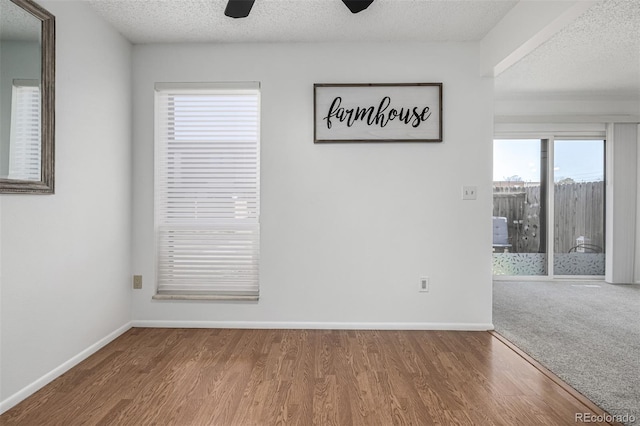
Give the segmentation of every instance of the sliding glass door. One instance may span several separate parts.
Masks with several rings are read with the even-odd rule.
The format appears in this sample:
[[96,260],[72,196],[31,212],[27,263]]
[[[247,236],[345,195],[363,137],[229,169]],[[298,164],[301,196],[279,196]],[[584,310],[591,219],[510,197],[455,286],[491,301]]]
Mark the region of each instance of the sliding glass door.
[[493,267],[494,275],[524,276],[539,275],[547,275],[548,269],[546,234],[546,204],[545,199],[546,163],[540,154],[546,151],[546,141],[538,139],[526,140],[494,140],[493,220]]
[[549,139],[502,139],[494,141],[493,224],[493,275],[512,276],[594,276],[604,275],[604,140]]

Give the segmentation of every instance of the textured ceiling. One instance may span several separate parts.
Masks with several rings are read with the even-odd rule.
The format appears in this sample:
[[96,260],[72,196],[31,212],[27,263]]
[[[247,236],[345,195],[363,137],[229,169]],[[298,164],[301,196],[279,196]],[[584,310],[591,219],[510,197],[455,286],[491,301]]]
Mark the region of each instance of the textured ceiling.
[[537,49],[497,77],[495,83],[497,97],[519,97],[534,93],[538,96],[553,98],[573,96],[640,100],[640,0],[605,0],[591,8]]
[[8,0],[0,0],[0,40],[23,41],[39,41],[41,21]]
[[[290,42],[403,41],[480,41],[518,1],[512,0],[376,0],[369,8],[358,14],[351,14],[340,0],[257,0],[248,18],[234,20],[223,15],[227,0],[84,0],[133,43],[200,42]],[[599,0],[597,4],[495,79],[496,98],[522,98],[530,95],[557,98],[574,96],[640,100],[640,0]]]
[[376,0],[368,9],[353,15],[340,0],[257,0],[248,18],[234,19],[223,16],[227,0],[87,0],[89,4],[133,43],[184,42],[296,42],[347,41],[463,41],[480,40],[518,1],[506,0]]

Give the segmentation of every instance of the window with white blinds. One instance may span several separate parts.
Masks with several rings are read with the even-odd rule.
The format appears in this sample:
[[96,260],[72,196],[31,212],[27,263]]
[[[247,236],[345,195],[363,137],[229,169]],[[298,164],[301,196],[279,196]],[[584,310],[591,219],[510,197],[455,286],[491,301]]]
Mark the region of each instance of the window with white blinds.
[[156,128],[155,231],[156,235],[158,297],[200,297],[257,299],[259,292],[258,280],[260,235],[260,92],[258,83],[181,83],[157,83],[156,88]]
[[18,180],[41,181],[41,139],[40,120],[41,108],[39,80],[14,80],[12,87],[11,118],[9,152],[9,165],[8,178]]

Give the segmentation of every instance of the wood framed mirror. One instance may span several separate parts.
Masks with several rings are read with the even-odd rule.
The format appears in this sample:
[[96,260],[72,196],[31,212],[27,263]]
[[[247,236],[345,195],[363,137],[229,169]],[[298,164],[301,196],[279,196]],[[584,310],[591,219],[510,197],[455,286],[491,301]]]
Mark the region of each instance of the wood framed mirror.
[[17,193],[50,194],[54,193],[55,111],[55,17],[32,0],[0,0],[0,193]]

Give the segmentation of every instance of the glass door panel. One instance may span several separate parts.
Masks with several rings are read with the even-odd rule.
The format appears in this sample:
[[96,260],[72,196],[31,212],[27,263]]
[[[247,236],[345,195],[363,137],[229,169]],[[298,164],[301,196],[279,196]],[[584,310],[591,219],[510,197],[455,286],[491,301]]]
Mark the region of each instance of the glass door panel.
[[547,275],[546,232],[546,166],[547,162],[546,155],[547,141],[538,139],[522,140],[504,140],[494,140],[493,215],[493,275],[515,276],[520,275]]
[[605,180],[604,155],[605,151],[604,140],[555,140],[554,145],[554,254],[553,261],[554,275],[604,275],[605,261],[604,247],[605,243]]

